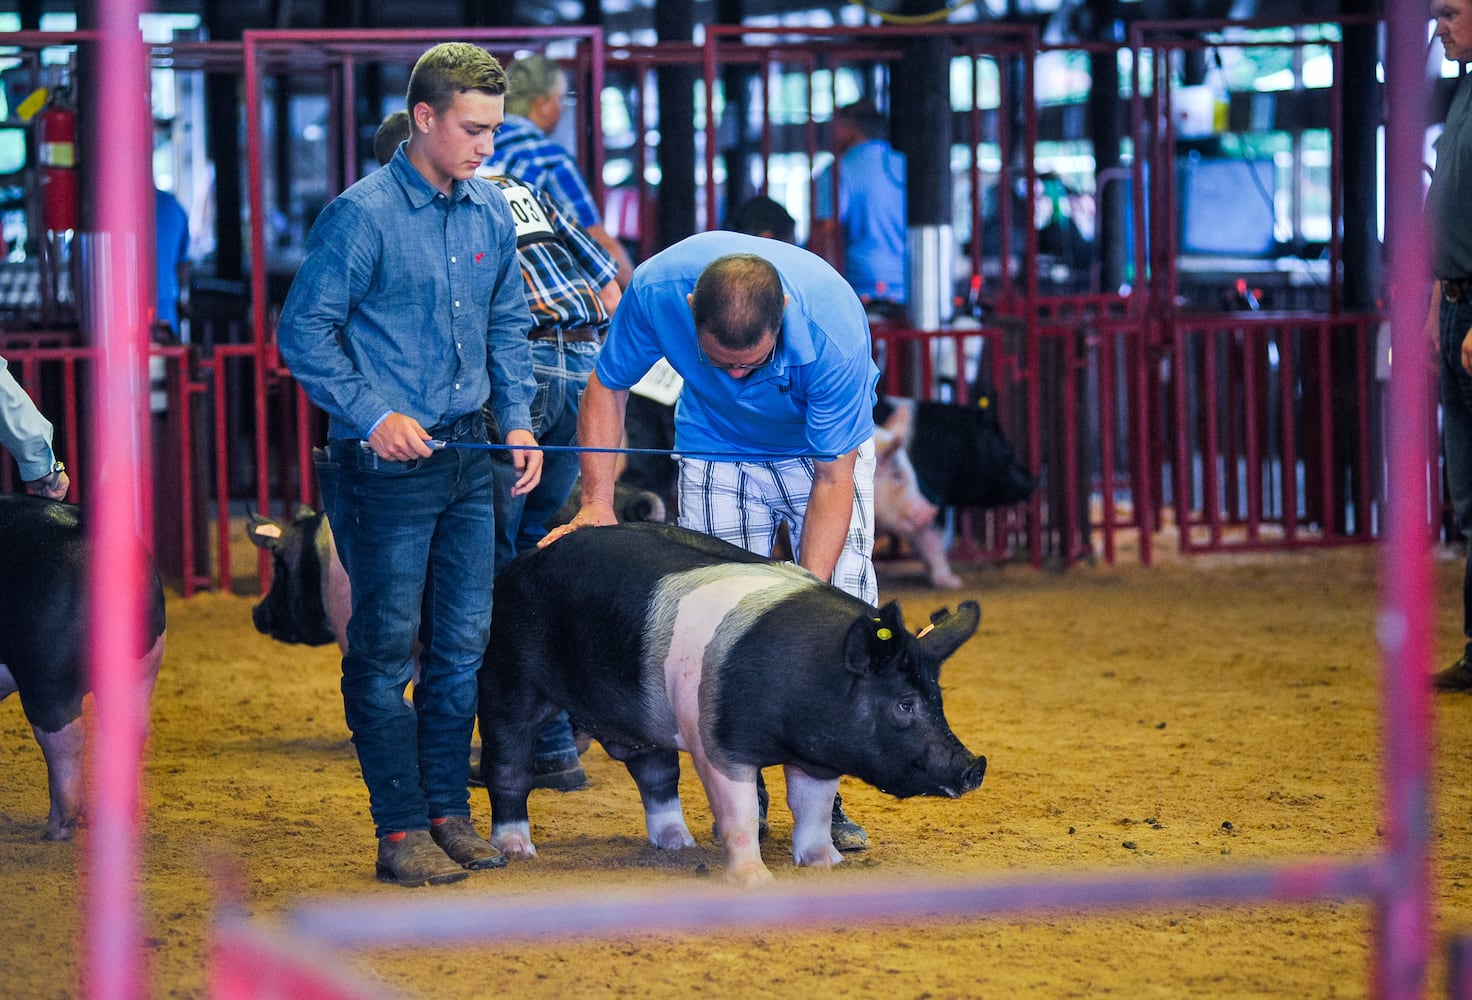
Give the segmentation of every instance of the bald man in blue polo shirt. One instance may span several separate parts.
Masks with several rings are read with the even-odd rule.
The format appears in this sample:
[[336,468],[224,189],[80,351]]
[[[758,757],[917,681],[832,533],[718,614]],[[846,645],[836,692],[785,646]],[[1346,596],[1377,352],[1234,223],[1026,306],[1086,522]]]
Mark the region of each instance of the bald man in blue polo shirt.
[[[618,448],[629,391],[662,355],[685,381],[675,414],[675,450],[681,455],[678,494],[681,525],[725,540],[762,555],[770,555],[782,524],[787,526],[798,564],[872,606],[879,598],[873,565],[874,406],[877,377],[864,307],[846,280],[818,256],[785,242],[717,230],[689,237],[641,264],[627,288],[582,401],[578,439],[585,448]],[[571,523],[548,534],[542,545],[582,526],[613,524],[614,454],[605,452],[582,453],[583,506]],[[834,844],[841,850],[864,849],[868,838],[834,800]]]

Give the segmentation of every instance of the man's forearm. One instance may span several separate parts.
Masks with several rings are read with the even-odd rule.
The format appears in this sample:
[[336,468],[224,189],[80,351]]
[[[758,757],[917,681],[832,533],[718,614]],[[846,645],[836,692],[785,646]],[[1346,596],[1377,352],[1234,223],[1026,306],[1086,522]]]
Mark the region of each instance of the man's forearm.
[[809,497],[798,553],[798,563],[824,581],[830,581],[844,547],[853,513],[854,473],[857,451],[838,457],[835,461],[818,463]]
[[[628,394],[627,390],[615,392],[601,385],[595,373],[591,374],[580,404],[578,432],[578,443],[586,448],[618,448],[623,438],[624,414]],[[583,505],[593,502],[613,504],[616,461],[616,453],[583,451],[580,456]]]

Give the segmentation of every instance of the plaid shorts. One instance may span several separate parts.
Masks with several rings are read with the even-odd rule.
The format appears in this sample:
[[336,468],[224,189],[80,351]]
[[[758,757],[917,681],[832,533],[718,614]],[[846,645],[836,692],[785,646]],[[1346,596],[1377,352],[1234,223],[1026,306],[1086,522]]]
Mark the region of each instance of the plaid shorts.
[[[683,527],[709,534],[764,556],[771,555],[781,525],[786,524],[797,560],[807,503],[814,480],[814,460],[806,458],[752,462],[713,461],[684,457],[680,459],[679,496],[680,523]],[[872,560],[875,533],[874,508],[875,448],[872,439],[859,447],[854,476],[855,484],[854,502],[848,533],[830,583],[871,605],[878,604],[878,587]]]

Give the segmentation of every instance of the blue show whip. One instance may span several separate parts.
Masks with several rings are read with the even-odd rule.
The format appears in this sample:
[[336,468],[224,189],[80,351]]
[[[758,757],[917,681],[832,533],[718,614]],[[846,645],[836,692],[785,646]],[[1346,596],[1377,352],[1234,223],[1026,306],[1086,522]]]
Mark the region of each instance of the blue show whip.
[[[727,451],[711,451],[621,447],[587,447],[575,445],[556,446],[546,445],[514,445],[503,443],[465,442],[452,442],[433,439],[424,442],[433,450],[448,448],[491,450],[531,450],[547,452],[580,452],[660,455],[674,457],[688,457],[712,461],[745,461],[752,462],[775,461],[809,458],[824,461],[834,461],[839,456],[831,454],[809,453],[782,454]],[[365,450],[372,450],[365,439],[359,446]]]

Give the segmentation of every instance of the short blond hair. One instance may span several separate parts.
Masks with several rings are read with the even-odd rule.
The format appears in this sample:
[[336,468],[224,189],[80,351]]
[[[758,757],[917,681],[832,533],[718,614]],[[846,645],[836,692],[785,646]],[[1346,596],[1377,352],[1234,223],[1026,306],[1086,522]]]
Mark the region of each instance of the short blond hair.
[[426,103],[439,114],[445,112],[457,94],[478,90],[492,96],[505,95],[508,85],[507,76],[500,63],[486,50],[471,43],[440,43],[426,51],[416,63],[411,73],[406,94],[406,108],[413,109],[418,103]]

